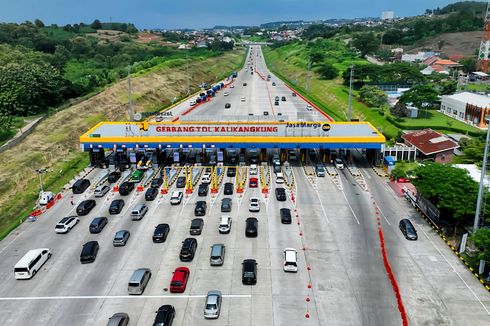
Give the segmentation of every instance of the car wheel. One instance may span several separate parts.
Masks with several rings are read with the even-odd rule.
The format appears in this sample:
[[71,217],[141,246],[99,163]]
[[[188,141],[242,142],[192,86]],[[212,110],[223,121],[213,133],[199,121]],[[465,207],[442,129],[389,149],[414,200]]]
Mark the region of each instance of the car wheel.
[[48,260],[52,255],[50,252],[48,255]]

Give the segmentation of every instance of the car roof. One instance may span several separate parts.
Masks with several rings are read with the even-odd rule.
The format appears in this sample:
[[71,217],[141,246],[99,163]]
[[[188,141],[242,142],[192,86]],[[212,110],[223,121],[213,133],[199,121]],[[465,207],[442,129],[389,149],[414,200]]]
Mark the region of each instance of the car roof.
[[150,269],[146,268],[139,268],[134,271],[129,281],[130,282],[138,282],[140,281],[142,276],[143,276],[145,272],[150,271]]
[[229,216],[221,216],[221,222],[227,221],[232,218]]
[[178,195],[182,193],[183,192],[178,191],[173,191],[172,193],[172,197],[180,196]]
[[125,233],[129,233],[129,231],[125,230],[120,230],[116,232],[116,236],[119,235],[124,235]]

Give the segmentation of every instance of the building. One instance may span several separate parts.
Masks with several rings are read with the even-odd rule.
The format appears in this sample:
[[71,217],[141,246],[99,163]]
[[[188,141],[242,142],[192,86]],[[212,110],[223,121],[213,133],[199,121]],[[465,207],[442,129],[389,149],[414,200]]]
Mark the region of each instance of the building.
[[427,59],[437,55],[436,53],[431,51],[427,52],[424,52],[420,51],[416,54],[403,54],[401,58],[401,61],[414,63],[415,62],[422,62]]
[[488,128],[488,124],[485,120],[486,116],[490,115],[490,96],[467,92],[463,92],[450,95],[442,95],[440,112],[461,121],[479,128]]
[[416,147],[419,152],[417,156],[422,159],[428,159],[440,163],[451,163],[455,149],[459,148],[458,144],[444,135],[431,129],[423,129],[425,130],[406,133],[402,137],[407,145]]
[[393,20],[395,19],[395,15],[394,11],[383,11],[381,14],[381,19],[384,20]]

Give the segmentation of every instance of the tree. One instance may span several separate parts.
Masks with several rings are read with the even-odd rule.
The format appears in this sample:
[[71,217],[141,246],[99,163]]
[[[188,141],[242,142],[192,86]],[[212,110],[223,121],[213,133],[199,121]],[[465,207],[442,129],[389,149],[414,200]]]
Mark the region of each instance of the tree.
[[413,87],[409,90],[404,92],[400,98],[399,101],[403,103],[412,103],[416,107],[420,109],[425,106],[433,107],[438,99],[439,93],[430,83],[425,85],[418,85]]
[[414,172],[416,178],[412,181],[416,187],[417,192],[433,203],[441,212],[441,219],[442,219],[454,225],[454,220],[456,220],[455,226],[457,227],[462,219],[474,217],[478,188],[478,183],[474,181],[466,170],[457,168],[452,166],[435,163],[427,163],[416,168]]
[[96,19],[91,23],[90,27],[93,29],[102,29],[102,25],[100,21],[97,19]]
[[36,27],[40,28],[45,27],[45,24],[39,19],[35,19],[34,23]]
[[379,41],[373,32],[368,32],[370,33],[364,33],[358,34],[354,36],[351,44],[361,53],[361,57],[364,57],[365,55],[373,53],[377,51],[379,47]]
[[407,107],[403,102],[399,101],[394,105],[394,106],[390,108],[390,113],[394,116],[398,118],[408,117],[408,111]]
[[362,101],[370,107],[374,107],[379,108],[388,103],[388,95],[376,86],[373,86],[365,85],[359,90],[359,95]]
[[466,57],[468,58],[463,58],[459,61],[463,66],[463,71],[466,73],[468,73],[476,71],[476,65],[477,63],[475,58],[471,57]]
[[310,59],[312,64],[319,63],[323,61],[325,56],[323,52],[316,50],[318,51],[312,51],[310,55]]
[[490,261],[490,229],[484,228],[479,228],[474,234],[470,236],[470,240],[475,244],[479,251],[478,255],[478,259],[488,261]]
[[459,141],[460,149],[464,155],[455,157],[454,159],[455,163],[468,164],[476,164],[481,166],[483,160],[485,143],[482,139],[478,138],[474,138],[468,139],[469,138],[464,138]]
[[316,69],[317,73],[319,73],[322,79],[330,80],[336,78],[338,75],[338,70],[331,64],[325,63],[327,64],[323,64]]

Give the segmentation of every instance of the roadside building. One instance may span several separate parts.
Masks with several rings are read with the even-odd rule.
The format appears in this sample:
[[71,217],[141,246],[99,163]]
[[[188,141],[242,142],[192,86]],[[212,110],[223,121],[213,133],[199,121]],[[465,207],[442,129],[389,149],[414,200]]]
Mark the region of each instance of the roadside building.
[[487,128],[488,124],[485,120],[486,116],[490,115],[490,96],[467,92],[462,92],[451,95],[442,95],[440,112],[470,125],[473,125],[479,128]]
[[425,130],[411,132],[401,135],[407,145],[416,147],[418,151],[417,157],[421,159],[426,159],[433,160],[436,162],[445,164],[451,162],[454,155],[454,150],[460,146],[454,141],[442,134],[431,129],[423,129]]

